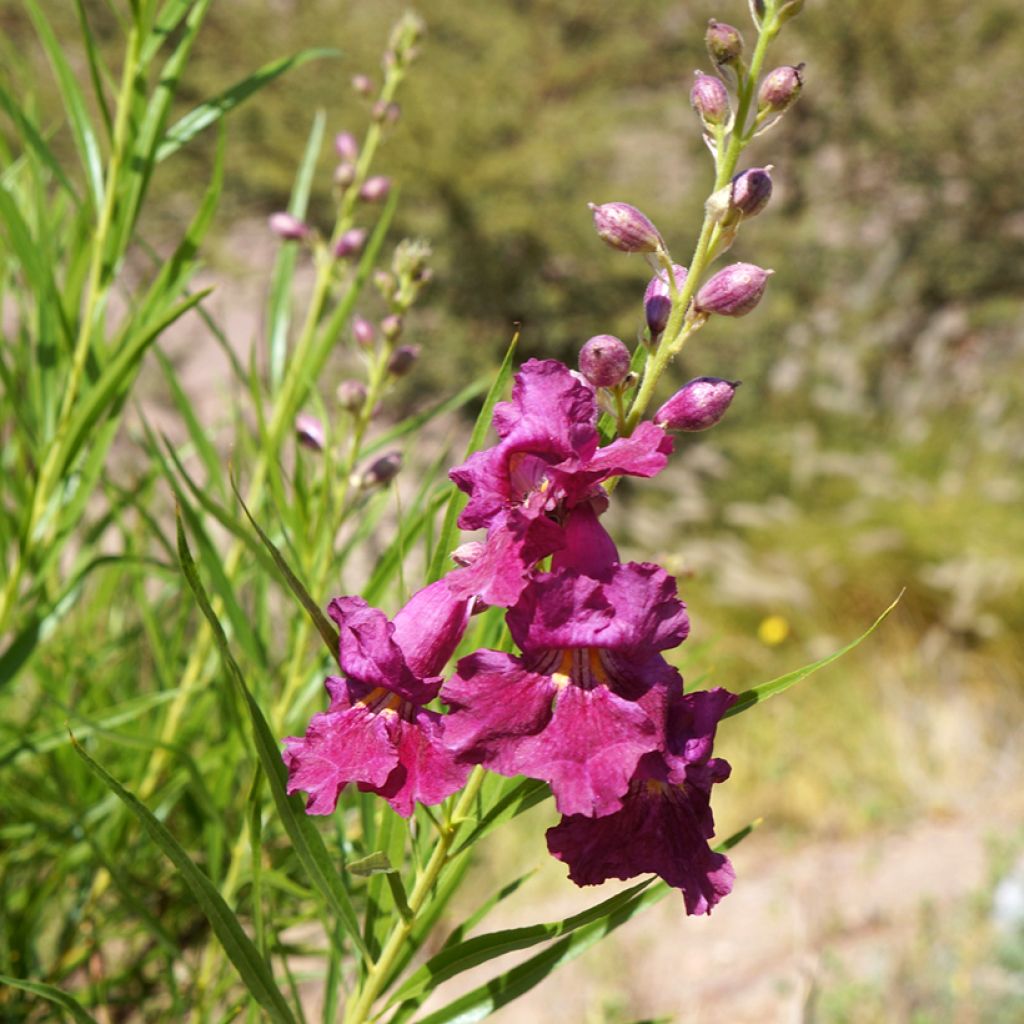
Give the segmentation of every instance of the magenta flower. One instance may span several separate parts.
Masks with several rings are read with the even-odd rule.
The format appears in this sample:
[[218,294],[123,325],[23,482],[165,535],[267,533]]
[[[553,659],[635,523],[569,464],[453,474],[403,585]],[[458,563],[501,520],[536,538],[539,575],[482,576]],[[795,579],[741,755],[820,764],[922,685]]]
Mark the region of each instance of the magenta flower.
[[598,449],[597,410],[593,389],[556,360],[529,360],[516,376],[512,400],[495,406],[494,424],[500,439],[495,447],[476,453],[449,474],[456,485],[471,497],[458,522],[466,530],[489,528],[484,551],[474,564],[447,577],[454,592],[460,596],[478,595],[488,604],[506,606],[513,604],[525,586],[529,570],[538,559],[556,551],[564,541],[560,530],[575,509],[602,497],[601,481],[620,475],[655,476],[666,464],[673,443],[664,431],[650,423],[640,424],[634,434]]
[[469,602],[455,598],[442,580],[421,590],[391,620],[358,597],[335,598],[327,610],[340,629],[339,662],[345,677],[328,677],[325,685],[332,699],[328,711],[314,715],[304,737],[288,737],[283,757],[288,768],[288,794],[301,790],[309,794],[306,810],[312,814],[329,814],[335,809],[340,793],[349,782],[386,798],[397,813],[409,818],[416,802],[435,805],[463,786],[470,768],[456,762],[443,741],[443,716],[424,707],[437,694],[441,681],[439,674],[462,638],[469,616]]
[[668,749],[663,753],[650,753],[641,760],[619,811],[602,817],[566,816],[546,834],[550,853],[569,866],[569,878],[579,885],[599,884],[610,878],[627,879],[652,872],[683,892],[687,914],[706,914],[731,890],[734,878],[732,866],[724,855],[712,851],[707,841],[715,834],[710,804],[711,786],[728,778],[731,769],[726,761],[709,757],[718,720],[737,698],[731,693],[718,689],[675,698],[668,716]]
[[690,629],[684,604],[677,598],[675,580],[656,565],[612,563],[601,570],[600,580],[566,567],[535,578],[508,614],[508,627],[523,656],[484,650],[460,660],[456,675],[442,688],[441,697],[452,708],[446,720],[445,741],[464,761],[481,764],[505,776],[526,775],[550,783],[559,810],[564,814],[607,815],[620,809],[639,761],[646,754],[665,748],[666,713],[673,693],[682,693],[682,679],[658,652],[678,646]]

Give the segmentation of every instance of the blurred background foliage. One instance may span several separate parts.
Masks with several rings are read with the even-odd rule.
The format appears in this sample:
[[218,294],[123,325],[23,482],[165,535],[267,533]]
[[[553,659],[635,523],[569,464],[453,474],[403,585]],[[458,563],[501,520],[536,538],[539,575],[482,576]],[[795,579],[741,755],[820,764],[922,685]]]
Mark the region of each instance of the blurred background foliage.
[[[745,381],[726,420],[709,434],[683,438],[673,467],[650,485],[621,487],[614,525],[627,556],[658,559],[680,574],[696,625],[683,668],[737,690],[834,650],[907,587],[900,610],[868,645],[825,677],[723,730],[723,752],[737,765],[736,786],[722,788],[720,820],[738,824],[758,813],[802,833],[855,833],[920,812],[951,811],[967,792],[990,785],[996,761],[1019,786],[1024,617],[1024,265],[1024,107],[1020,103],[1024,8],[1008,0],[810,1],[773,50],[775,62],[807,62],[801,102],[750,153],[751,163],[775,165],[776,196],[766,212],[745,227],[730,257],[775,268],[765,302],[745,320],[712,322],[691,344],[671,385],[704,373]],[[708,67],[700,42],[708,16],[748,25],[742,3],[588,0],[426,0],[420,8],[430,31],[379,168],[402,187],[395,233],[428,236],[434,248],[435,283],[410,319],[407,336],[425,351],[403,394],[408,403],[424,403],[495,367],[516,321],[523,324],[523,354],[572,358],[592,333],[636,337],[647,264],[605,249],[593,235],[587,201],[625,200],[641,207],[660,227],[680,263],[686,261],[712,174],[686,97],[693,69]],[[325,109],[330,130],[362,129],[370,113],[348,85],[353,72],[373,74],[387,27],[406,5],[390,0],[235,0],[214,6],[181,96],[182,111],[274,57],[311,45],[338,46],[342,58],[306,65],[238,111],[228,129],[227,182],[209,262],[230,288],[267,213],[284,206],[314,110]],[[211,171],[214,138],[158,171],[143,229],[150,239],[191,207]],[[59,106],[20,5],[2,0],[3,59],[38,69],[40,107]],[[73,4],[43,3],[84,77]],[[85,4],[99,36],[120,45],[110,10],[98,0]],[[327,224],[331,154],[325,153],[311,209]],[[118,652],[91,648],[66,669],[80,679],[93,670],[86,661],[129,657],[120,639]]]

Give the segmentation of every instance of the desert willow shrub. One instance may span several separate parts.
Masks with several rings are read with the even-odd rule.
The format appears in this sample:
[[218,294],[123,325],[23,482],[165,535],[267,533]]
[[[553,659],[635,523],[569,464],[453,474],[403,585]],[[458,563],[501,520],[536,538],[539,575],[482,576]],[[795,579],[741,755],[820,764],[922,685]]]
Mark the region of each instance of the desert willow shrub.
[[[731,770],[712,750],[719,722],[788,687],[831,658],[758,686],[689,690],[665,656],[685,641],[691,625],[675,579],[654,563],[623,561],[601,519],[622,475],[648,479],[663,471],[686,432],[710,428],[725,415],[736,384],[707,376],[684,385],[649,418],[657,386],[684,345],[711,320],[751,314],[769,283],[770,271],[748,262],[715,267],[744,226],[770,204],[771,170],[738,165],[748,143],[781,120],[803,83],[800,68],[765,70],[768,46],[799,5],[769,0],[752,5],[754,44],[748,52],[739,30],[715,21],[708,39],[714,74],[698,78],[690,97],[715,166],[704,218],[687,265],[674,263],[668,236],[629,202],[591,204],[598,238],[654,273],[636,289],[646,331],[633,353],[619,338],[600,333],[584,346],[579,373],[552,359],[532,359],[516,371],[514,342],[496,378],[386,427],[380,418],[404,374],[416,372],[415,304],[430,278],[430,246],[408,238],[381,256],[398,189],[371,166],[383,138],[402,128],[396,93],[421,43],[419,19],[401,20],[388,42],[378,80],[360,70],[352,81],[367,127],[360,139],[350,123],[334,136],[333,225],[319,224],[308,203],[326,126],[316,118],[289,207],[272,215],[266,228],[280,247],[272,282],[265,351],[233,369],[253,404],[253,417],[240,416],[231,476],[169,368],[167,377],[189,430],[189,446],[177,448],[148,428],[142,441],[180,510],[172,548],[203,615],[202,629],[167,631],[151,613],[144,627],[157,664],[173,666],[174,685],[144,759],[119,778],[79,747],[82,759],[123,810],[103,819],[99,847],[107,853],[74,913],[90,925],[32,991],[59,1001],[71,998],[48,983],[88,974],[82,1002],[99,1006],[136,959],[143,993],[166,986],[165,1014],[205,1022],[246,1005],[250,1019],[305,1019],[295,955],[315,953],[322,963],[323,1019],[437,1022],[486,1016],[658,900],[675,893],[682,914],[708,914],[735,885],[727,850],[750,829],[716,842],[710,794]],[[636,884],[570,918],[511,931],[476,932],[487,914],[526,880],[513,878],[457,925],[449,909],[479,842],[549,796],[560,819],[546,834],[547,848],[579,886],[635,877]],[[106,930],[99,910],[120,899],[134,913],[138,872],[126,873],[122,852],[152,843],[175,868],[167,884],[198,907],[210,927],[171,932],[147,909],[135,931]],[[420,427],[487,391],[465,458],[438,484],[429,471],[410,488]],[[513,949],[533,951],[523,963],[448,1003],[438,988],[451,977]],[[350,562],[393,506],[393,535],[354,595]],[[203,830],[178,839],[193,815],[177,805],[198,777],[211,783],[194,791]],[[303,316],[295,317],[295,268],[312,265],[312,288]],[[290,616],[270,588],[281,580],[302,607]],[[233,534],[224,554],[212,524]],[[200,766],[180,753],[187,746],[202,752]],[[344,349],[344,372],[329,358]],[[396,612],[376,608],[392,594]],[[310,656],[317,636],[327,655]],[[170,591],[160,614],[177,607]]]

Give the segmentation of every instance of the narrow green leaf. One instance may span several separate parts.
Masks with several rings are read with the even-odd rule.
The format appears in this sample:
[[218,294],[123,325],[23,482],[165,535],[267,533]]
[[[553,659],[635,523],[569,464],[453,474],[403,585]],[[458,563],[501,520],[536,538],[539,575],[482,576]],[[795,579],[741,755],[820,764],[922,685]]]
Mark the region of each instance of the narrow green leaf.
[[84,7],[83,0],[74,0],[80,28],[80,35],[84,42],[94,96],[105,126],[108,140],[113,139],[113,123],[103,86],[104,73],[109,79],[109,74],[106,69]]
[[81,205],[81,199],[60,163],[34,124],[28,117],[21,105],[14,101],[5,87],[0,82],[0,109],[4,110],[14,123],[24,145],[34,151],[41,162],[47,167],[71,198],[76,207]]
[[98,210],[103,206],[104,186],[103,164],[99,144],[89,117],[86,103],[75,74],[66,57],[63,49],[36,0],[23,0],[55,74],[74,142],[82,163],[94,207]]
[[95,1018],[91,1015],[72,997],[54,986],[0,974],[0,983],[37,995],[61,1007],[70,1013],[73,1019],[80,1024],[98,1024]]
[[349,862],[346,868],[351,874],[362,877],[369,877],[373,875],[394,872],[395,869],[386,853],[378,850],[365,857]]
[[336,864],[327,852],[320,834],[304,812],[297,812],[294,801],[285,792],[286,770],[280,756],[280,750],[231,653],[223,630],[199,578],[189,549],[180,515],[177,521],[177,535],[179,556],[185,578],[212,630],[228,675],[242,697],[249,714],[255,748],[267,780],[278,814],[311,881],[361,952],[366,953],[355,911],[338,875]]
[[156,152],[156,161],[160,162],[179,150],[193,138],[229,113],[258,91],[286,72],[313,60],[338,57],[341,52],[335,49],[322,47],[305,49],[293,55],[270,62],[214,97],[204,102],[185,115],[167,130]]
[[326,617],[305,587],[291,569],[278,549],[258,524],[247,507],[237,487],[236,483],[232,477],[231,485],[237,499],[250,523],[269,553],[289,588],[309,616],[333,658],[337,657],[339,646],[339,634],[336,626]]
[[75,751],[92,773],[104,783],[134,814],[150,837],[176,867],[210,924],[219,941],[251,994],[274,1020],[294,1024],[295,1018],[275,982],[271,971],[229,907],[208,877],[197,867],[187,853],[148,808],[126,789],[98,763],[72,738]]
[[467,1024],[484,1019],[498,1009],[533,988],[561,966],[576,958],[607,935],[668,895],[672,890],[662,882],[653,885],[647,880],[598,906],[595,911],[605,908],[596,919],[572,932],[519,966],[496,977],[437,1011],[421,1019],[420,1024]]
[[56,440],[60,449],[62,474],[66,472],[85,439],[107,412],[148,348],[164,330],[204,299],[213,289],[207,288],[188,297],[174,306],[155,321],[151,321],[128,340],[106,366],[100,378],[79,403],[64,436]]
[[514,818],[535,806],[550,796],[550,789],[546,783],[533,779],[512,778],[500,780],[504,787],[504,791],[494,804],[487,810],[481,819],[467,835],[461,836],[454,851],[458,852],[468,848],[476,843],[496,827]]
[[[466,452],[467,457],[482,447],[490,426],[494,407],[504,393],[512,373],[519,336],[518,329],[513,336],[503,361],[485,399],[483,406],[474,426]],[[428,582],[433,582],[443,575],[450,552],[454,547],[458,531],[457,522],[458,516],[465,502],[465,495],[453,486],[442,528],[427,576]]]
[[837,660],[856,647],[875,631],[884,620],[896,607],[903,595],[903,590],[864,633],[839,650],[824,658],[785,675],[758,685],[741,692],[736,703],[722,717],[729,717],[740,713],[782,692],[813,673]]

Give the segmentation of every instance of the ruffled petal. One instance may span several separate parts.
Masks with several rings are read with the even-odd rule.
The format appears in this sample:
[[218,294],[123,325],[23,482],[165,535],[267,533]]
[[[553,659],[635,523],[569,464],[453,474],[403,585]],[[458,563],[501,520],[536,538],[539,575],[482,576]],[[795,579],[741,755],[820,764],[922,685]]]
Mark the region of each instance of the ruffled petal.
[[670,885],[682,890],[687,914],[707,914],[733,888],[734,872],[728,858],[710,849],[702,830],[700,818],[684,788],[653,782],[632,787],[619,812],[601,817],[567,816],[547,832],[547,844],[552,855],[569,866],[569,878],[579,886],[599,884],[610,878],[625,880],[648,873],[658,874]]
[[378,786],[383,784],[397,764],[399,756],[391,728],[394,712],[374,713],[358,701],[346,707],[340,696],[332,705],[336,710],[314,715],[304,737],[287,737],[283,758],[288,768],[287,792],[305,791],[309,794],[306,809],[309,814],[329,814],[335,809],[340,792],[350,781]]
[[649,652],[671,649],[683,641],[690,630],[684,603],[677,597],[675,580],[658,566],[646,563],[630,563],[614,567],[604,582],[565,569],[538,577],[507,616],[512,637],[524,652],[537,649],[590,647]]

